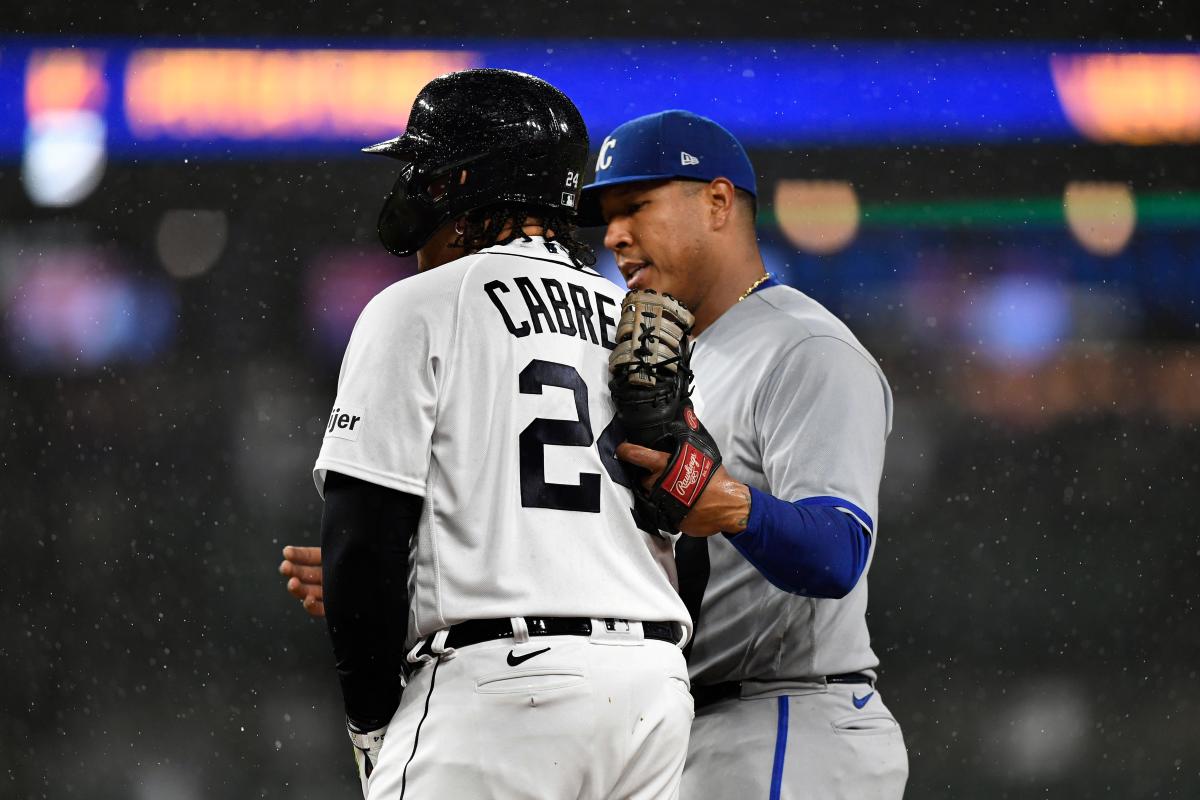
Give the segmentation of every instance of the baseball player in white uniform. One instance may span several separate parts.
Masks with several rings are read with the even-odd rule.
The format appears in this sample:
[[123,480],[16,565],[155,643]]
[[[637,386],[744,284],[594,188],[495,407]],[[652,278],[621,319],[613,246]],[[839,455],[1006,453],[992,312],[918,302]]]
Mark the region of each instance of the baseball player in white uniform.
[[[792,798],[900,798],[908,776],[907,755],[900,729],[876,685],[878,660],[871,648],[866,625],[867,573],[877,543],[878,489],[891,417],[891,392],[879,366],[845,326],[813,299],[767,276],[755,237],[756,181],[750,162],[734,137],[714,122],[687,112],[671,111],[631,120],[606,137],[600,149],[595,182],[584,189],[584,219],[607,224],[605,245],[613,252],[630,289],[655,289],[681,299],[695,314],[693,358],[698,412],[722,451],[727,474],[709,484],[683,525],[676,551],[680,590],[697,624],[688,659],[697,709],[681,793],[684,800],[741,797]],[[314,616],[323,612],[318,549],[288,547],[280,570],[289,577],[288,587]],[[622,444],[617,455],[652,471],[663,470],[668,455]]]
[[[684,522],[676,552],[682,593],[698,622],[688,661],[697,708],[681,796],[690,800],[738,798],[900,798],[907,779],[907,757],[900,729],[875,684],[877,662],[866,627],[867,573],[877,540],[878,490],[892,414],[891,392],[880,367],[844,324],[808,296],[767,276],[754,234],[756,177],[743,149],[731,134],[711,120],[679,110],[634,119],[614,130],[601,146],[595,182],[584,188],[582,218],[607,223],[605,245],[613,252],[630,289],[652,289],[674,295],[696,314],[693,359],[698,414],[720,448],[728,474],[714,479]],[[663,469],[667,455],[626,444],[618,456],[654,471]]]
[[670,539],[638,529],[631,514],[632,494],[613,452],[621,439],[607,387],[608,362],[623,292],[587,266],[586,249],[570,235],[588,143],[580,114],[565,96],[537,78],[500,70],[472,70],[435,79],[418,96],[405,135],[369,149],[401,160],[402,174],[380,217],[380,237],[392,253],[417,253],[421,272],[382,291],[364,310],[351,336],[314,475],[323,496],[324,603],[364,791],[369,798],[668,798],[676,796],[693,712],[682,646],[691,620],[674,586]]

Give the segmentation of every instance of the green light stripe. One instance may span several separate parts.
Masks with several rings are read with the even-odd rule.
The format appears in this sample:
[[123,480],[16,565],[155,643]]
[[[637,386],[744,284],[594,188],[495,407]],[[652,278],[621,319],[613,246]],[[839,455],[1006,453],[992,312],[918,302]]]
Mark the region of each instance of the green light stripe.
[[1150,221],[1168,225],[1177,225],[1181,227],[1190,227],[1200,225],[1200,193],[1181,193],[1177,194],[1159,194],[1136,197],[1137,210],[1139,221]]
[[[939,228],[949,229],[964,228],[1062,227],[1066,225],[1061,197],[1025,199],[988,199],[932,202],[926,203],[881,203],[864,205],[861,210],[862,226],[880,227]],[[1200,227],[1200,192],[1140,195],[1135,197],[1138,225],[1171,228],[1185,228]],[[776,225],[774,208],[761,210],[757,218],[760,225]]]
[[1039,199],[1033,200],[979,200],[916,204],[880,204],[864,206],[862,210],[863,225],[888,226],[957,227],[1043,225],[1061,225],[1065,223],[1061,198]]

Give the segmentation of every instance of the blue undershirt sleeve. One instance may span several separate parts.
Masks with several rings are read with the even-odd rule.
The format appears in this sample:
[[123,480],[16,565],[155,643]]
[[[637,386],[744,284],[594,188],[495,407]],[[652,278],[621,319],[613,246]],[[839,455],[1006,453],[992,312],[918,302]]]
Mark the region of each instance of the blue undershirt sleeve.
[[790,503],[750,487],[751,507],[746,529],[738,534],[725,534],[733,546],[770,582],[779,589],[798,595],[832,599],[842,598],[853,589],[865,568],[870,548],[872,521],[862,510],[848,501],[833,497],[812,497]]

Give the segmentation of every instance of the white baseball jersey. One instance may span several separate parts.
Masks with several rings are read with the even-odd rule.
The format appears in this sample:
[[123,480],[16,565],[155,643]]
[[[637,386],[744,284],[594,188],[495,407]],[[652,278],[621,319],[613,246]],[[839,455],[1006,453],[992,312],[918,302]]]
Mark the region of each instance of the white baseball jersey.
[[407,644],[463,620],[535,615],[688,622],[688,613],[676,593],[670,542],[637,529],[631,516],[632,496],[612,453],[621,438],[614,425],[607,362],[624,293],[605,278],[573,263],[559,246],[536,237],[486,249],[394,284],[370,301],[356,324],[342,364],[336,399],[313,475],[321,491],[327,469],[424,498],[423,512],[410,558],[410,614]]
[[[737,479],[788,502],[817,497],[840,497],[872,532],[871,558],[877,541],[877,506],[886,437],[891,429],[892,393],[880,368],[846,326],[814,300],[788,286],[772,286],[756,292],[727,311],[697,338],[692,362],[697,390],[706,402],[700,417],[720,446],[726,469]],[[733,680],[768,683],[796,681],[875,668],[878,664],[866,630],[867,570],[847,597],[835,600],[800,597],[774,587],[721,535],[709,539],[711,570],[689,662],[692,680],[701,685]]]

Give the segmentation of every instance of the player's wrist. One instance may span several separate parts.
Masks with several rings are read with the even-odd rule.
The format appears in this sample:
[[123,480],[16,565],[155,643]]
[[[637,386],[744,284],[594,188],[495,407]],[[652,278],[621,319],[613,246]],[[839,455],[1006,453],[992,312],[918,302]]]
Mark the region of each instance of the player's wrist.
[[387,725],[371,730],[364,730],[347,717],[347,730],[353,748],[356,765],[364,798],[367,796],[369,779],[375,767],[378,763],[387,729]]
[[388,723],[377,724],[367,723],[363,723],[347,717],[346,720],[347,730],[352,740],[357,743],[356,737],[368,737],[382,730],[386,730]]
[[736,524],[735,529],[727,529],[724,535],[728,538],[739,536],[743,538],[759,536],[763,529],[763,519],[764,513],[769,511],[770,502],[773,498],[746,484],[739,484],[743,499],[744,505],[739,512],[743,515],[735,520]]
[[752,503],[749,486],[729,478],[724,492],[729,496],[729,506],[724,513],[721,528],[723,532],[729,535],[734,535],[744,532],[749,525]]

